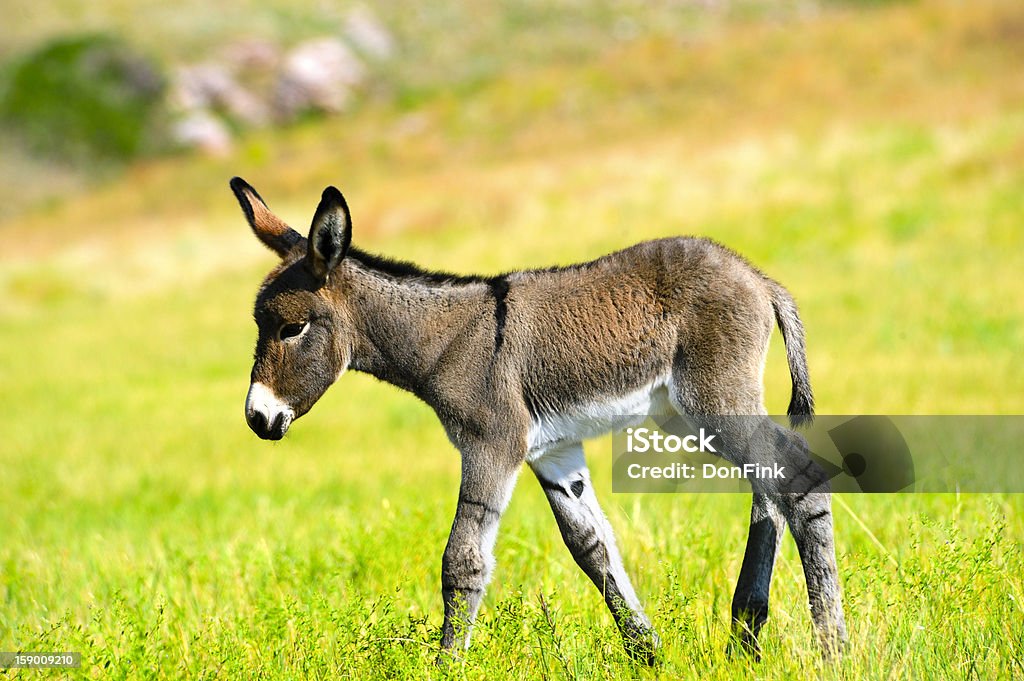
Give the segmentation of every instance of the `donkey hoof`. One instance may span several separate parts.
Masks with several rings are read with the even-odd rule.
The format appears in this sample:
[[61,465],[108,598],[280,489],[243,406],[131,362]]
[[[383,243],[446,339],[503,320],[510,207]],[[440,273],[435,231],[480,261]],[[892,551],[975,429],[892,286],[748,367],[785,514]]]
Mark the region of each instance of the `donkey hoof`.
[[758,641],[760,632],[768,617],[768,608],[766,603],[752,603],[745,607],[733,607],[731,635],[726,648],[726,653],[728,657],[744,655],[751,657],[755,662],[759,662],[761,658],[761,649]]
[[652,628],[631,626],[622,630],[624,646],[627,653],[635,662],[653,667],[659,663],[660,638]]
[[453,664],[457,664],[461,659],[459,655],[453,650],[449,648],[443,648],[438,653],[434,660],[434,664],[435,668],[442,671],[450,668]]
[[748,656],[755,662],[760,662],[761,658],[761,650],[756,636],[752,635],[749,629],[744,628],[741,630],[735,630],[732,634],[726,647],[726,653],[727,657],[732,658],[742,656]]
[[841,661],[849,646],[845,630],[829,633],[831,634],[820,637],[821,652],[822,658],[825,663],[836,663]]

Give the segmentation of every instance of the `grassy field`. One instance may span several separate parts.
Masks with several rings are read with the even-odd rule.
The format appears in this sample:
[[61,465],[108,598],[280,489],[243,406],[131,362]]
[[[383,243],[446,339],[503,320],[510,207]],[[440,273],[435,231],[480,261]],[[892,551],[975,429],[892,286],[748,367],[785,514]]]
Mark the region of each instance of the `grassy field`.
[[[0,649],[82,651],[84,678],[791,678],[1003,678],[1024,676],[1024,499],[1014,495],[837,496],[835,502],[838,554],[852,647],[841,664],[823,669],[815,649],[797,552],[788,538],[778,565],[762,663],[726,658],[730,598],[744,548],[749,500],[737,495],[611,495],[609,440],[588,443],[592,473],[634,581],[665,644],[661,671],[637,670],[626,658],[602,601],[564,549],[540,489],[524,474],[505,517],[496,549],[498,565],[471,647],[462,662],[442,670],[433,666],[440,623],[439,562],[455,505],[459,462],[431,412],[415,399],[363,376],[346,375],[280,444],[263,443],[247,430],[242,413],[253,344],[252,295],[274,259],[250,236],[226,183],[241,174],[294,226],[305,229],[323,185],[337,183],[352,204],[357,245],[444,269],[483,272],[578,261],[643,239],[672,234],[707,234],[741,252],[795,293],[807,327],[811,371],[821,413],[1024,413],[1024,299],[1019,292],[1024,263],[1024,10],[1017,3],[921,3],[858,10],[834,9],[795,22],[737,21],[694,43],[655,35],[613,46],[595,57],[526,64],[452,95],[441,90],[410,101],[370,103],[348,118],[249,137],[229,159],[174,158],[143,164],[99,188],[0,224],[0,379],[2,414],[0,536]],[[769,410],[778,414],[788,401],[788,373],[777,341],[766,372]],[[7,677],[50,678],[67,673],[7,671]]]

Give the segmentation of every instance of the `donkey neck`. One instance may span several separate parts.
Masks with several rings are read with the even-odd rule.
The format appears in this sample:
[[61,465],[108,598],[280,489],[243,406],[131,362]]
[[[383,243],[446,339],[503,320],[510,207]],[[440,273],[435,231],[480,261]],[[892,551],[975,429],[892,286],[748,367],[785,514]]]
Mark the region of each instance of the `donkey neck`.
[[487,317],[490,289],[484,279],[456,277],[448,278],[428,273],[412,274],[383,271],[353,258],[346,266],[346,295],[356,336],[352,350],[351,369],[363,372],[424,397],[435,376],[435,369],[443,359],[452,360],[455,341],[473,333],[474,327]]

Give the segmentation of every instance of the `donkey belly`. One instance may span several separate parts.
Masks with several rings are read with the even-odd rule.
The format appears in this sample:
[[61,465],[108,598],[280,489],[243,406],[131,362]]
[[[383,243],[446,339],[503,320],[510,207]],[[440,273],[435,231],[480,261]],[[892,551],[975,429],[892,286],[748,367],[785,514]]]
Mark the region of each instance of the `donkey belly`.
[[532,461],[542,456],[544,452],[564,443],[573,443],[596,437],[642,423],[648,415],[669,415],[673,413],[666,380],[658,380],[637,390],[618,396],[609,396],[573,406],[561,412],[539,415],[532,421],[528,436],[528,446],[527,461]]

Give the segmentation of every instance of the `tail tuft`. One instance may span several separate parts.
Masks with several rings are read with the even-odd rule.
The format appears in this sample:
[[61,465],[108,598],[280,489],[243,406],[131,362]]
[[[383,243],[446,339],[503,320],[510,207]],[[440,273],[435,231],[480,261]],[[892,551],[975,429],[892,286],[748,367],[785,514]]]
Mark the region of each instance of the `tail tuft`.
[[796,428],[808,425],[813,421],[814,415],[814,408],[813,397],[808,386],[807,392],[799,391],[794,387],[787,412],[791,425]]

